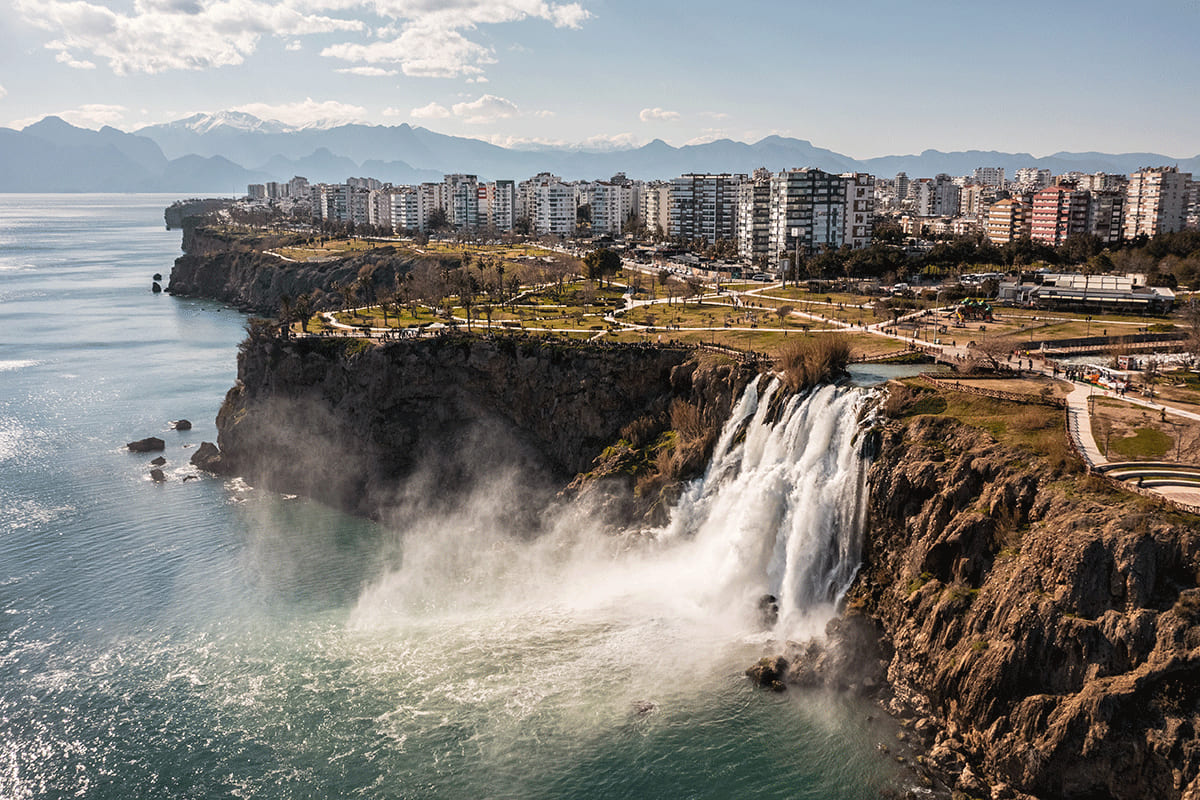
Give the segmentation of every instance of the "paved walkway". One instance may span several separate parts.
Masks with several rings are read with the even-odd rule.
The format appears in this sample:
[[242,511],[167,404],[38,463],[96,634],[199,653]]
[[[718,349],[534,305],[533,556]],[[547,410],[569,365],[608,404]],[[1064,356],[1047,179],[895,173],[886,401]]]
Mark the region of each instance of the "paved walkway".
[[1092,432],[1089,410],[1089,398],[1092,394],[1093,387],[1079,383],[1067,397],[1067,424],[1069,433],[1077,446],[1091,467],[1100,467],[1110,462],[1099,449]]

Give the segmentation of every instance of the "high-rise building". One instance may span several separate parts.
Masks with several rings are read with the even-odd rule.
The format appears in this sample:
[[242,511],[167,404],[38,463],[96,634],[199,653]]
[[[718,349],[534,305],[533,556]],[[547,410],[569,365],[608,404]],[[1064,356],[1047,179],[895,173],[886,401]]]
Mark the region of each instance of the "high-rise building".
[[910,185],[910,180],[904,171],[897,173],[894,180],[895,202],[897,206],[907,198]]
[[1124,223],[1124,235],[1128,240],[1143,234],[1151,236],[1161,233],[1183,230],[1191,178],[1191,173],[1180,173],[1176,167],[1158,167],[1154,168],[1144,168],[1132,174],[1126,191],[1126,203]]
[[812,254],[828,248],[840,248],[843,243],[846,229],[845,212],[845,181],[840,177],[815,168],[792,169],[776,174],[772,180],[770,248],[772,257],[785,260],[788,254],[798,250],[803,254]]
[[654,235],[665,236],[669,235],[670,225],[670,183],[657,181],[646,184],[642,189],[639,207],[639,215],[648,233]]
[[986,234],[989,240],[996,244],[1003,244],[1029,235],[1029,222],[1027,206],[1019,200],[1012,198],[996,201],[989,207],[986,228]]
[[1005,184],[1005,170],[1001,167],[977,167],[973,172],[972,178],[974,183],[984,184],[1000,188],[1004,188]]
[[871,244],[874,221],[874,177],[865,173],[844,173],[840,176],[844,183],[845,227],[842,241],[854,249],[863,249]]
[[1031,190],[1037,190],[1049,186],[1052,181],[1052,175],[1051,170],[1032,167],[1016,168],[1014,175],[1014,180],[1022,189]]
[[475,230],[482,226],[479,210],[479,186],[477,176],[464,174],[451,174],[444,176],[443,182],[446,187],[446,212],[448,221],[458,230]]
[[1051,246],[1061,245],[1069,236],[1087,233],[1088,227],[1089,193],[1064,185],[1058,185],[1045,188],[1033,195],[1030,213],[1030,238]]
[[1120,242],[1122,237],[1122,226],[1124,214],[1125,198],[1124,192],[1112,190],[1098,190],[1090,192],[1087,232],[1099,238],[1102,242],[1107,244]]
[[532,231],[538,235],[569,236],[575,232],[576,214],[575,189],[573,185],[562,182],[560,178],[549,173],[541,173],[533,178],[519,184],[519,195],[522,199],[524,213],[529,220]]
[[742,183],[739,190],[737,238],[739,256],[749,262],[754,262],[760,259],[770,259],[770,245],[771,173],[763,168],[755,170],[752,178]]
[[483,198],[480,208],[480,215],[485,221],[487,227],[496,231],[512,231],[516,221],[516,184],[511,180],[498,180],[481,187]]
[[739,188],[746,175],[718,174],[686,174],[670,181],[669,233],[672,238],[686,240],[702,239],[710,245],[721,239],[732,241],[736,238]]

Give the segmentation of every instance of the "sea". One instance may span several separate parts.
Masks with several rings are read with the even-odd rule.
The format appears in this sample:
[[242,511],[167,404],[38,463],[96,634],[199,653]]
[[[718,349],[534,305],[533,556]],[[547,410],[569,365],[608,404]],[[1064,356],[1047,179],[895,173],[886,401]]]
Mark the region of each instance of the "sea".
[[[758,567],[784,558],[812,558],[811,546],[794,548],[770,527],[833,519],[847,468],[861,472],[844,418],[849,400],[831,395],[796,423],[795,454],[777,456],[763,431],[760,475],[743,477],[755,514],[742,513],[721,474],[696,489],[666,542],[640,544],[590,530],[586,515],[565,508],[541,538],[498,529],[488,505],[519,476],[465,500],[460,511],[438,517],[398,516],[379,523],[193,470],[187,461],[201,441],[216,441],[215,415],[236,377],[236,355],[247,318],[220,303],[151,293],[155,273],[164,287],[180,247],[180,232],[165,230],[162,211],[175,195],[0,195],[0,798],[820,798],[872,798],[911,781],[879,744],[896,744],[895,731],[873,704],[824,691],[767,692],[751,686],[743,670],[785,637],[818,632],[830,610],[784,616],[794,628],[763,631],[740,606],[761,581],[793,580],[794,568]],[[124,444],[152,435],[166,440],[165,483],[149,479],[151,454],[131,454]],[[814,481],[803,498],[779,499],[802,481],[779,470],[802,459]],[[766,547],[745,544],[769,527]]]

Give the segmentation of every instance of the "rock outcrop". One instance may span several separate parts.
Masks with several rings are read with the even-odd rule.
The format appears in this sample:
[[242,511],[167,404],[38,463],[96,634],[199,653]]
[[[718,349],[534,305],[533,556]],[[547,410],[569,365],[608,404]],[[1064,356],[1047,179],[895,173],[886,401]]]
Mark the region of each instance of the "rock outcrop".
[[242,345],[237,384],[228,394],[217,419],[221,472],[242,475],[253,484],[309,496],[359,514],[374,515],[390,505],[397,491],[412,479],[448,501],[473,487],[515,468],[525,486],[540,486],[550,495],[579,473],[585,473],[631,421],[669,416],[672,401],[682,399],[720,426],[741,389],[753,374],[720,356],[702,356],[690,348],[618,346],[519,338],[450,335],[374,346],[358,339],[329,338],[284,340],[263,335]]
[[165,441],[157,437],[148,437],[143,439],[130,442],[125,445],[129,451],[138,453],[162,451],[165,449]]
[[379,287],[395,287],[397,276],[403,276],[424,260],[446,261],[458,265],[457,257],[425,257],[408,254],[391,247],[380,247],[352,256],[315,261],[289,261],[269,251],[290,243],[290,239],[280,236],[255,238],[247,235],[226,236],[204,225],[202,219],[187,219],[184,224],[183,239],[184,254],[175,261],[166,291],[172,295],[214,299],[249,312],[270,316],[277,314],[284,295],[294,299],[306,294],[311,298],[312,311],[342,307],[337,287],[352,284],[366,266]]
[[876,619],[881,634],[876,664],[886,670],[891,710],[912,722],[929,749],[926,765],[960,790],[973,794],[984,781],[1003,797],[1026,794],[1042,798],[1200,797],[1200,542],[1198,521],[1079,473],[1061,472],[1027,452],[998,445],[986,433],[951,419],[919,416],[887,423],[870,476],[870,510],[864,563],[848,602],[854,616]]
[[220,472],[220,467],[221,455],[216,445],[210,442],[203,442],[191,456],[190,463],[200,469],[211,472]]

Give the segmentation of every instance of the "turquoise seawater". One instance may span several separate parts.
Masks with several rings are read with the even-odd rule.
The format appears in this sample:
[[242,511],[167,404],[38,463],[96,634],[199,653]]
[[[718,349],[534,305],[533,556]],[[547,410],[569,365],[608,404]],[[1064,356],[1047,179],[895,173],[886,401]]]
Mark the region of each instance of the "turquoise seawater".
[[[890,734],[871,707],[821,693],[754,691],[741,673],[762,651],[761,641],[638,587],[663,572],[640,573],[638,553],[614,553],[575,534],[536,544],[489,529],[488,498],[477,498],[455,516],[368,523],[307,502],[208,477],[184,482],[189,454],[202,440],[215,440],[214,416],[234,377],[244,317],[217,304],[151,294],[152,274],[168,275],[181,235],[162,226],[162,209],[175,197],[149,195],[0,195],[0,798],[868,798],[900,779],[874,746]],[[149,481],[149,456],[129,454],[123,443],[153,434],[166,439],[167,483]],[[179,417],[194,422],[188,433],[168,428]]]

